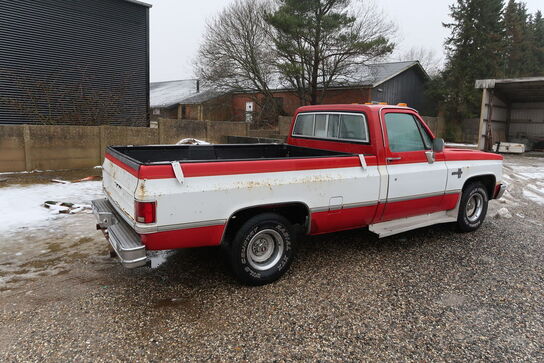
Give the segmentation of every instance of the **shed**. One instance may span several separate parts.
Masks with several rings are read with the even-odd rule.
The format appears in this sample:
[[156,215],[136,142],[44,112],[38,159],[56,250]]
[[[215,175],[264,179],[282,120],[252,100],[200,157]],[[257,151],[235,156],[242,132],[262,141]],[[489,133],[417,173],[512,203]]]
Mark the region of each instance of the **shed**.
[[524,77],[526,78],[502,79],[492,79],[476,80],[475,88],[483,90],[479,130],[478,147],[483,150],[489,150],[495,143],[503,141],[508,142],[524,143],[528,149],[544,149],[544,77]]
[[101,124],[149,126],[149,9],[151,5],[135,0],[11,0],[0,2],[0,46],[0,124],[76,124],[80,125]]

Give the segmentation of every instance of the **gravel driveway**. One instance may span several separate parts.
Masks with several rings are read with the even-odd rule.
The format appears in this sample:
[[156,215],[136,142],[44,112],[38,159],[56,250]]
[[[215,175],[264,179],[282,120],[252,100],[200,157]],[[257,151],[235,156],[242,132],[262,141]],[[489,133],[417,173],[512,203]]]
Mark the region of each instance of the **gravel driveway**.
[[[107,257],[108,249],[102,236],[93,229],[93,215],[72,215],[53,221],[48,227],[0,235],[0,279],[0,361],[136,361],[211,360],[228,361],[313,360],[386,361],[413,360],[436,361],[443,360],[544,361],[544,208],[537,197],[524,195],[525,186],[531,184],[533,195],[544,181],[530,172],[544,171],[544,158],[508,157],[505,172],[513,183],[503,203],[493,201],[486,221],[480,230],[469,234],[458,234],[448,225],[435,226],[380,240],[363,230],[306,238],[298,243],[297,258],[289,273],[275,284],[256,288],[241,287],[230,274],[219,250],[214,248],[185,250],[159,255],[154,260],[158,267],[126,270]],[[499,208],[507,208],[511,218],[493,217]]]

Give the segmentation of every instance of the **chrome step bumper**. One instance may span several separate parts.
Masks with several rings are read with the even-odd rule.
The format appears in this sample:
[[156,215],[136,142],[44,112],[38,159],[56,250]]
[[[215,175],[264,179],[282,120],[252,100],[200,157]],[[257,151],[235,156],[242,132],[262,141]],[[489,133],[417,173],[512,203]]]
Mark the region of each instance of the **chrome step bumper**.
[[143,266],[148,263],[147,254],[145,247],[141,242],[140,237],[131,226],[126,223],[122,218],[118,217],[116,211],[107,199],[92,200],[93,213],[97,220],[97,228],[103,231],[111,246],[116,253],[123,266],[127,268],[135,268]]

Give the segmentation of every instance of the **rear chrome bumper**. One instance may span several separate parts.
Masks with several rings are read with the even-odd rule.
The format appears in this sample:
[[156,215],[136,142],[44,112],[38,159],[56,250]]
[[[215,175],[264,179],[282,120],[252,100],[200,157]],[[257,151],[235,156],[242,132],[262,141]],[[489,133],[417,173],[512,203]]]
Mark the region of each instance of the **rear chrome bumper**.
[[498,191],[495,197],[495,199],[500,199],[504,194],[507,188],[507,185],[505,184],[500,184],[499,190]]
[[123,266],[127,268],[135,268],[143,266],[148,263],[147,253],[145,247],[141,242],[140,237],[123,219],[119,217],[110,202],[106,199],[100,199],[92,201],[93,213],[97,220],[97,228],[103,231],[112,248],[115,251]]

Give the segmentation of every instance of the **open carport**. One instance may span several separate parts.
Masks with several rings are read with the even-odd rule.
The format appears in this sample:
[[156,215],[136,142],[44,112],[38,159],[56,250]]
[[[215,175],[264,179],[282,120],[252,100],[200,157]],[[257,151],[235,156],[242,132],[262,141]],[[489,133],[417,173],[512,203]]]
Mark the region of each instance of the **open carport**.
[[478,147],[482,150],[488,150],[498,142],[513,142],[526,144],[526,150],[544,149],[544,77],[529,77],[527,78],[503,79],[488,79],[476,81],[476,88],[483,90],[481,113],[480,118]]

